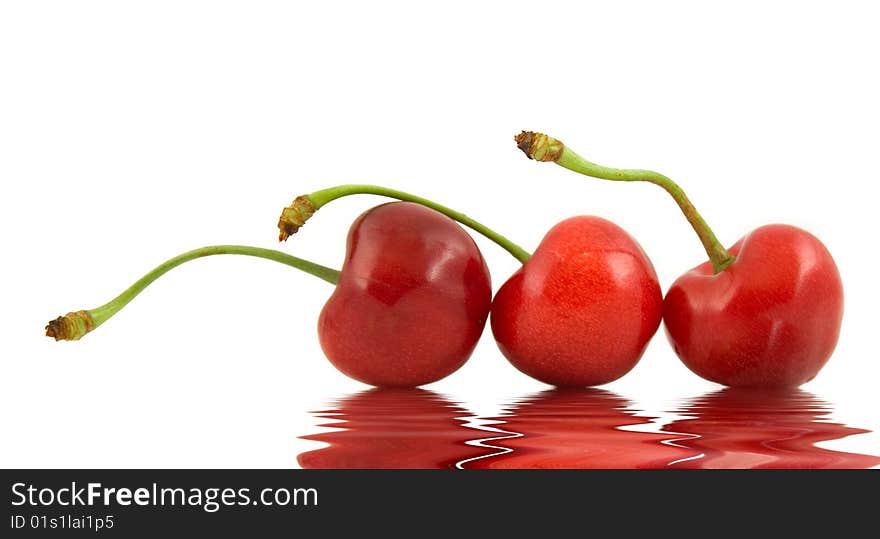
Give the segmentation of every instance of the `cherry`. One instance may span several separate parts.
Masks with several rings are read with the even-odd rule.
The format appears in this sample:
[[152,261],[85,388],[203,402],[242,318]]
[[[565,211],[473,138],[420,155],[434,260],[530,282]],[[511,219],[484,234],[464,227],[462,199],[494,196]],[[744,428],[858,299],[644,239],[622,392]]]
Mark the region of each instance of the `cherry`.
[[618,226],[599,217],[581,216],[562,221],[549,231],[531,257],[497,292],[491,309],[491,328],[500,350],[517,369],[541,381],[556,386],[591,386],[604,384],[620,378],[635,366],[661,322],[662,293],[652,264],[637,242]]
[[227,245],[204,247],[172,258],[151,271],[110,302],[95,309],[72,312],[49,323],[45,334],[58,340],[77,340],[110,318],[157,278],[174,267],[193,259],[218,254],[248,255],[277,261],[298,268],[338,286],[320,313],[318,329],[321,345],[328,358],[340,371],[360,381],[377,386],[416,386],[436,381],[458,369],[470,356],[485,326],[491,303],[491,288],[489,271],[473,239],[451,219],[426,207],[414,203],[394,202],[368,210],[353,223],[348,234],[347,252],[342,271],[337,271],[281,252],[253,247]]
[[618,226],[598,217],[575,217],[561,222],[548,233],[533,256],[503,236],[465,215],[426,199],[400,191],[372,185],[351,184],[333,187],[298,197],[282,213],[278,224],[282,241],[297,232],[316,211],[333,200],[355,194],[375,194],[425,205],[473,229],[502,246],[524,265],[499,290],[492,305],[491,324],[494,336],[503,354],[520,371],[548,384],[560,386],[589,386],[607,383],[624,375],[637,363],[660,324],[662,312],[662,294],[651,262],[634,239]]
[[830,357],[837,343],[843,310],[843,296],[840,278],[832,257],[822,243],[808,232],[789,225],[767,225],[754,230],[729,249],[736,261],[716,275],[708,261],[677,278],[667,293],[664,303],[664,319],[668,337],[679,357],[692,371],[709,380],[731,386],[798,386],[813,379]]
[[481,334],[488,316],[492,294],[489,271],[479,250],[471,237],[451,219],[433,210],[412,202],[393,202],[368,210],[355,221],[348,234],[347,252],[337,287],[321,312],[318,327],[321,346],[329,359],[339,370],[353,378],[377,386],[412,387],[434,382],[456,371],[470,356]]
[[532,159],[554,162],[576,172],[598,178],[621,181],[646,181],[663,187],[676,201],[701,240],[709,259],[678,278],[667,292],[663,306],[663,317],[668,338],[676,353],[686,366],[701,377],[727,386],[795,387],[813,379],[829,359],[837,343],[843,312],[843,289],[839,273],[830,253],[818,239],[806,231],[787,225],[770,225],[758,228],[741,239],[728,250],[720,243],[679,186],[667,177],[653,171],[609,168],[585,160],[556,139],[538,133],[524,132],[516,138],[520,146]]

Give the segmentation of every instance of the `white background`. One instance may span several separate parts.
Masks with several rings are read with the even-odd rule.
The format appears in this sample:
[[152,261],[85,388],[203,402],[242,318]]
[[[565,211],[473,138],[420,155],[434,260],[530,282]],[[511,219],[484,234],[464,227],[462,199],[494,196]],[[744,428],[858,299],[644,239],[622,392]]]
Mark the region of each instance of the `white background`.
[[[706,258],[697,239],[668,195],[652,185],[605,183],[524,159],[512,139],[523,128],[551,133],[591,160],[612,166],[652,168],[679,180],[717,234],[728,245],[761,223],[785,222],[809,229],[830,247],[843,277],[847,300],[841,341],[828,366],[803,389],[832,404],[835,418],[857,428],[880,429],[877,347],[877,164],[880,84],[877,79],[878,19],[868,2],[741,2],[726,7],[706,2],[444,2],[429,7],[414,2],[153,2],[5,2],[0,9],[0,227],[3,233],[0,402],[2,467],[296,467],[296,453],[318,446],[296,438],[316,431],[310,411],[365,387],[336,372],[319,349],[315,325],[331,286],[282,265],[241,257],[215,257],[190,263],[166,275],[104,326],[77,343],[56,343],[42,335],[45,322],[61,313],[101,305],[156,264],[180,252],[210,243],[241,243],[275,248],[278,212],[296,195],[338,183],[377,183],[421,194],[460,209],[532,250],[552,224],[575,214],[597,214],[612,220],[635,236],[652,258],[664,291],[677,275]],[[462,369],[431,387],[477,414],[496,415],[511,400],[545,389],[506,363],[487,330],[473,357]],[[689,373],[671,352],[661,328],[636,369],[607,387],[659,421],[678,403],[719,388]],[[348,226],[360,212],[385,200],[356,196],[327,206],[281,249],[338,268]],[[497,288],[519,265],[506,252],[478,236]],[[880,454],[876,433],[827,444]]]

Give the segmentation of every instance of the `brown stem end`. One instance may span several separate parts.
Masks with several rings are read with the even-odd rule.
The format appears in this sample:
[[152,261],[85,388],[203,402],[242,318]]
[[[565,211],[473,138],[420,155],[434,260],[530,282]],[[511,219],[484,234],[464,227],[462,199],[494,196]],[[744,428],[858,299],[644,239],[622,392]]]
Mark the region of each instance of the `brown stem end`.
[[296,233],[315,212],[315,208],[311,200],[307,195],[303,195],[296,198],[290,206],[284,208],[278,223],[279,232],[279,241],[284,241],[290,236]]
[[514,137],[519,149],[521,150],[531,159],[544,162],[554,162],[559,159],[565,147],[563,143],[557,139],[543,134],[529,131],[523,131]]
[[93,319],[87,311],[82,310],[75,312],[71,312],[48,323],[45,328],[46,336],[54,338],[56,341],[63,340],[78,340],[96,327]]

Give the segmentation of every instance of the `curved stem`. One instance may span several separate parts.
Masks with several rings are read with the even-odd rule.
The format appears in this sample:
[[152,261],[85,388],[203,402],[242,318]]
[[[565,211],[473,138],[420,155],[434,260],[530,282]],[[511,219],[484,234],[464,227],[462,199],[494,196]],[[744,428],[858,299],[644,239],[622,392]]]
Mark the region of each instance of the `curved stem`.
[[588,161],[570,149],[557,139],[538,133],[524,131],[516,137],[518,145],[530,158],[542,161],[550,161],[575,172],[596,178],[617,181],[640,181],[652,183],[665,189],[674,199],[697,234],[711,262],[714,272],[718,273],[734,262],[735,257],[728,252],[716,237],[711,229],[679,186],[669,178],[655,171],[636,169],[621,169],[602,166]]
[[239,245],[216,245],[204,247],[183,253],[164,262],[146,274],[109,302],[93,309],[72,312],[49,323],[46,328],[46,335],[57,340],[77,340],[100,325],[119,311],[155,280],[170,270],[186,262],[203,257],[222,254],[245,255],[272,260],[301,270],[335,285],[339,279],[339,271],[275,250]]
[[500,234],[462,213],[427,199],[401,191],[374,185],[360,184],[346,184],[317,191],[310,194],[297,197],[291,205],[284,209],[278,224],[280,231],[279,240],[284,241],[298,230],[313,213],[329,202],[346,196],[358,194],[372,194],[417,203],[435,210],[466,226],[483,235],[503,248],[523,264],[532,256],[522,248]]

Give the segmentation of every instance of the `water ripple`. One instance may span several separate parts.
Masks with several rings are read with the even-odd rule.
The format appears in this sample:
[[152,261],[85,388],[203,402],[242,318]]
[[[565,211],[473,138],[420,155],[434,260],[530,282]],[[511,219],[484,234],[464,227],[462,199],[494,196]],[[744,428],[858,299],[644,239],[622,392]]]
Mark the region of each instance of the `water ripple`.
[[330,409],[314,413],[318,418],[335,420],[335,422],[321,425],[341,430],[303,436],[303,439],[327,443],[326,447],[302,453],[297,458],[302,468],[379,468],[383,469],[428,468],[452,468],[461,460],[485,454],[487,449],[468,445],[478,431],[466,427],[460,417],[469,415],[467,411],[452,401],[434,392],[421,389],[386,389],[376,388],[337,399]]
[[552,389],[514,400],[497,417],[477,417],[446,397],[424,389],[373,389],[336,399],[329,408],[313,414],[334,431],[302,436],[308,440],[322,442],[327,446],[300,454],[297,461],[303,468],[464,468],[473,469],[564,468],[571,469],[594,468],[626,469],[633,468],[867,468],[880,466],[880,456],[851,453],[816,447],[818,443],[870,432],[832,421],[830,404],[803,390],[769,391],[728,388],[696,397],[669,411],[676,418],[658,426],[659,418],[646,416],[624,397],[604,389]]
[[663,430],[692,436],[677,443],[702,454],[700,459],[670,463],[672,468],[868,468],[880,465],[880,457],[839,451],[817,447],[818,443],[870,432],[865,429],[851,427],[830,420],[831,405],[808,392],[799,389],[778,391],[726,388],[691,400],[676,412],[686,417],[665,424]]

